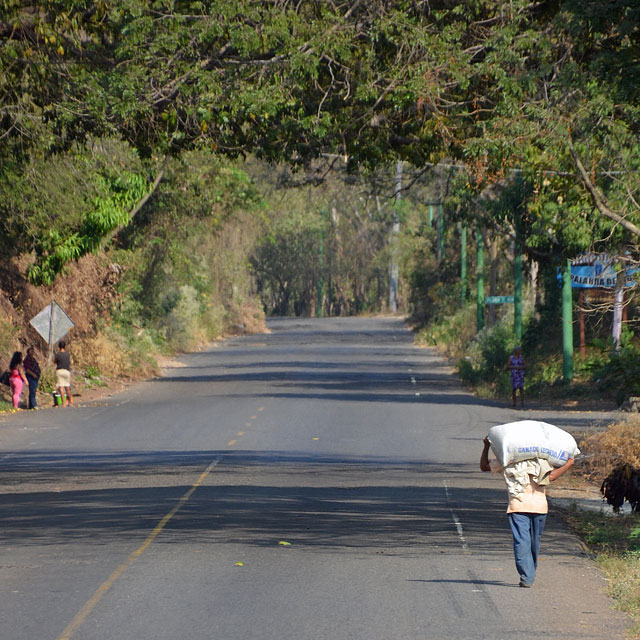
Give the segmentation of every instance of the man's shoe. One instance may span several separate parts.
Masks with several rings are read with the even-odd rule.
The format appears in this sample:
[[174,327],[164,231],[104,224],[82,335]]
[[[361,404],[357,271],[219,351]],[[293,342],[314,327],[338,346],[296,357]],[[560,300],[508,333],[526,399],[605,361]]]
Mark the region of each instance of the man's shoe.
[[531,588],[532,586],[532,584],[528,584],[523,582],[524,581],[520,581],[519,586],[519,587],[524,588]]

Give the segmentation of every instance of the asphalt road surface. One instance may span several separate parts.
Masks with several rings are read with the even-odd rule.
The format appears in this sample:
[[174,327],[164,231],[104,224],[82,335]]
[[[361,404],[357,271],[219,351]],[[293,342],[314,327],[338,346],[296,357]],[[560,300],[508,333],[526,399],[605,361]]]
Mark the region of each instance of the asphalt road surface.
[[271,334],[233,339],[205,351],[186,356],[162,378],[137,385],[101,404],[18,414],[0,419],[0,640],[130,640],[241,640],[584,639],[623,638],[626,620],[603,593],[603,581],[577,541],[552,509],[547,525],[536,583],[532,589],[518,588],[506,515],[506,494],[502,480],[478,471],[481,440],[490,426],[526,416],[573,428],[587,427],[598,416],[514,410],[475,399],[458,384],[443,360],[432,350],[416,348],[400,318],[283,320],[270,322]]

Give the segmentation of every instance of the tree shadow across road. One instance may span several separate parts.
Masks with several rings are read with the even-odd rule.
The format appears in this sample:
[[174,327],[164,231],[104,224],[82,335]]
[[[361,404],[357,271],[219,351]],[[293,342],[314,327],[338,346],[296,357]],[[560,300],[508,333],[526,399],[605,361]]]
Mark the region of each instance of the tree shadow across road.
[[[144,539],[176,504],[211,460],[222,459],[156,539],[156,544],[226,544],[265,547],[286,539],[297,549],[337,553],[382,553],[407,557],[431,553],[464,553],[453,515],[462,523],[468,549],[489,556],[503,553],[511,542],[504,513],[505,493],[500,483],[490,489],[479,485],[476,466],[432,463],[425,461],[280,452],[183,451],[179,452],[124,452],[108,454],[18,452],[3,460],[0,543],[14,545],[56,545],[83,541],[100,544],[134,538]],[[550,546],[548,553],[573,556],[576,548],[560,544]]]

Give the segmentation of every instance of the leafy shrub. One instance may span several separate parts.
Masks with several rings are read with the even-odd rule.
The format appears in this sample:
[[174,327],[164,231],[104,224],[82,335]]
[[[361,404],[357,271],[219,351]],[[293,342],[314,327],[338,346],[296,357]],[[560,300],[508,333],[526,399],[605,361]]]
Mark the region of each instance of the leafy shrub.
[[[429,328],[421,332],[420,337],[422,341],[434,345],[452,357],[457,359],[461,358],[466,354],[468,346],[475,334],[475,305],[468,304],[458,308],[454,314],[442,314],[442,318],[432,324]],[[434,299],[438,298],[439,294],[434,290],[432,294]],[[439,291],[441,286],[433,287]]]
[[46,393],[52,393],[56,387],[56,380],[55,367],[50,364],[46,363],[42,366],[41,375],[38,384],[38,391]]
[[205,312],[202,314],[201,325],[204,336],[207,340],[213,340],[221,336],[224,330],[228,313],[226,309],[221,304],[207,303]]
[[188,351],[197,345],[201,338],[198,321],[201,312],[201,308],[196,289],[189,285],[183,285],[179,289],[175,304],[167,316],[166,323],[167,338],[178,351]]
[[608,359],[594,359],[590,367],[592,379],[596,382],[601,390],[615,393],[617,402],[620,406],[628,395],[640,395],[640,349],[633,343],[633,334],[625,331],[622,349],[618,352],[612,351],[610,343],[597,342],[596,346],[600,347],[602,353],[608,353]]
[[464,365],[458,367],[459,375],[472,385],[476,385],[480,382],[488,383],[493,393],[506,394],[510,392],[510,380],[509,375],[505,368],[510,354],[516,344],[511,321],[502,321],[491,327],[487,327],[477,334],[468,346]]

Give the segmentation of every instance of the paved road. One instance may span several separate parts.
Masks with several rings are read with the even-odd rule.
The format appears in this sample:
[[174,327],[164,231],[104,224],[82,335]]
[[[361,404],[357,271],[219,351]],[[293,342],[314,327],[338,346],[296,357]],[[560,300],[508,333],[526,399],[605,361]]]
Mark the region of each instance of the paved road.
[[[269,335],[232,339],[205,352],[185,356],[164,378],[137,385],[103,405],[17,414],[0,420],[0,591],[0,639],[5,640],[93,640],[147,638],[158,640],[380,640],[443,639],[624,638],[625,620],[602,593],[603,582],[575,539],[552,512],[545,535],[539,577],[533,590],[519,589],[511,555],[503,482],[477,470],[481,439],[490,426],[523,415],[493,403],[477,401],[459,385],[434,351],[415,348],[400,319],[303,320],[285,319],[271,322]],[[605,416],[528,411],[525,415],[581,429]]]

